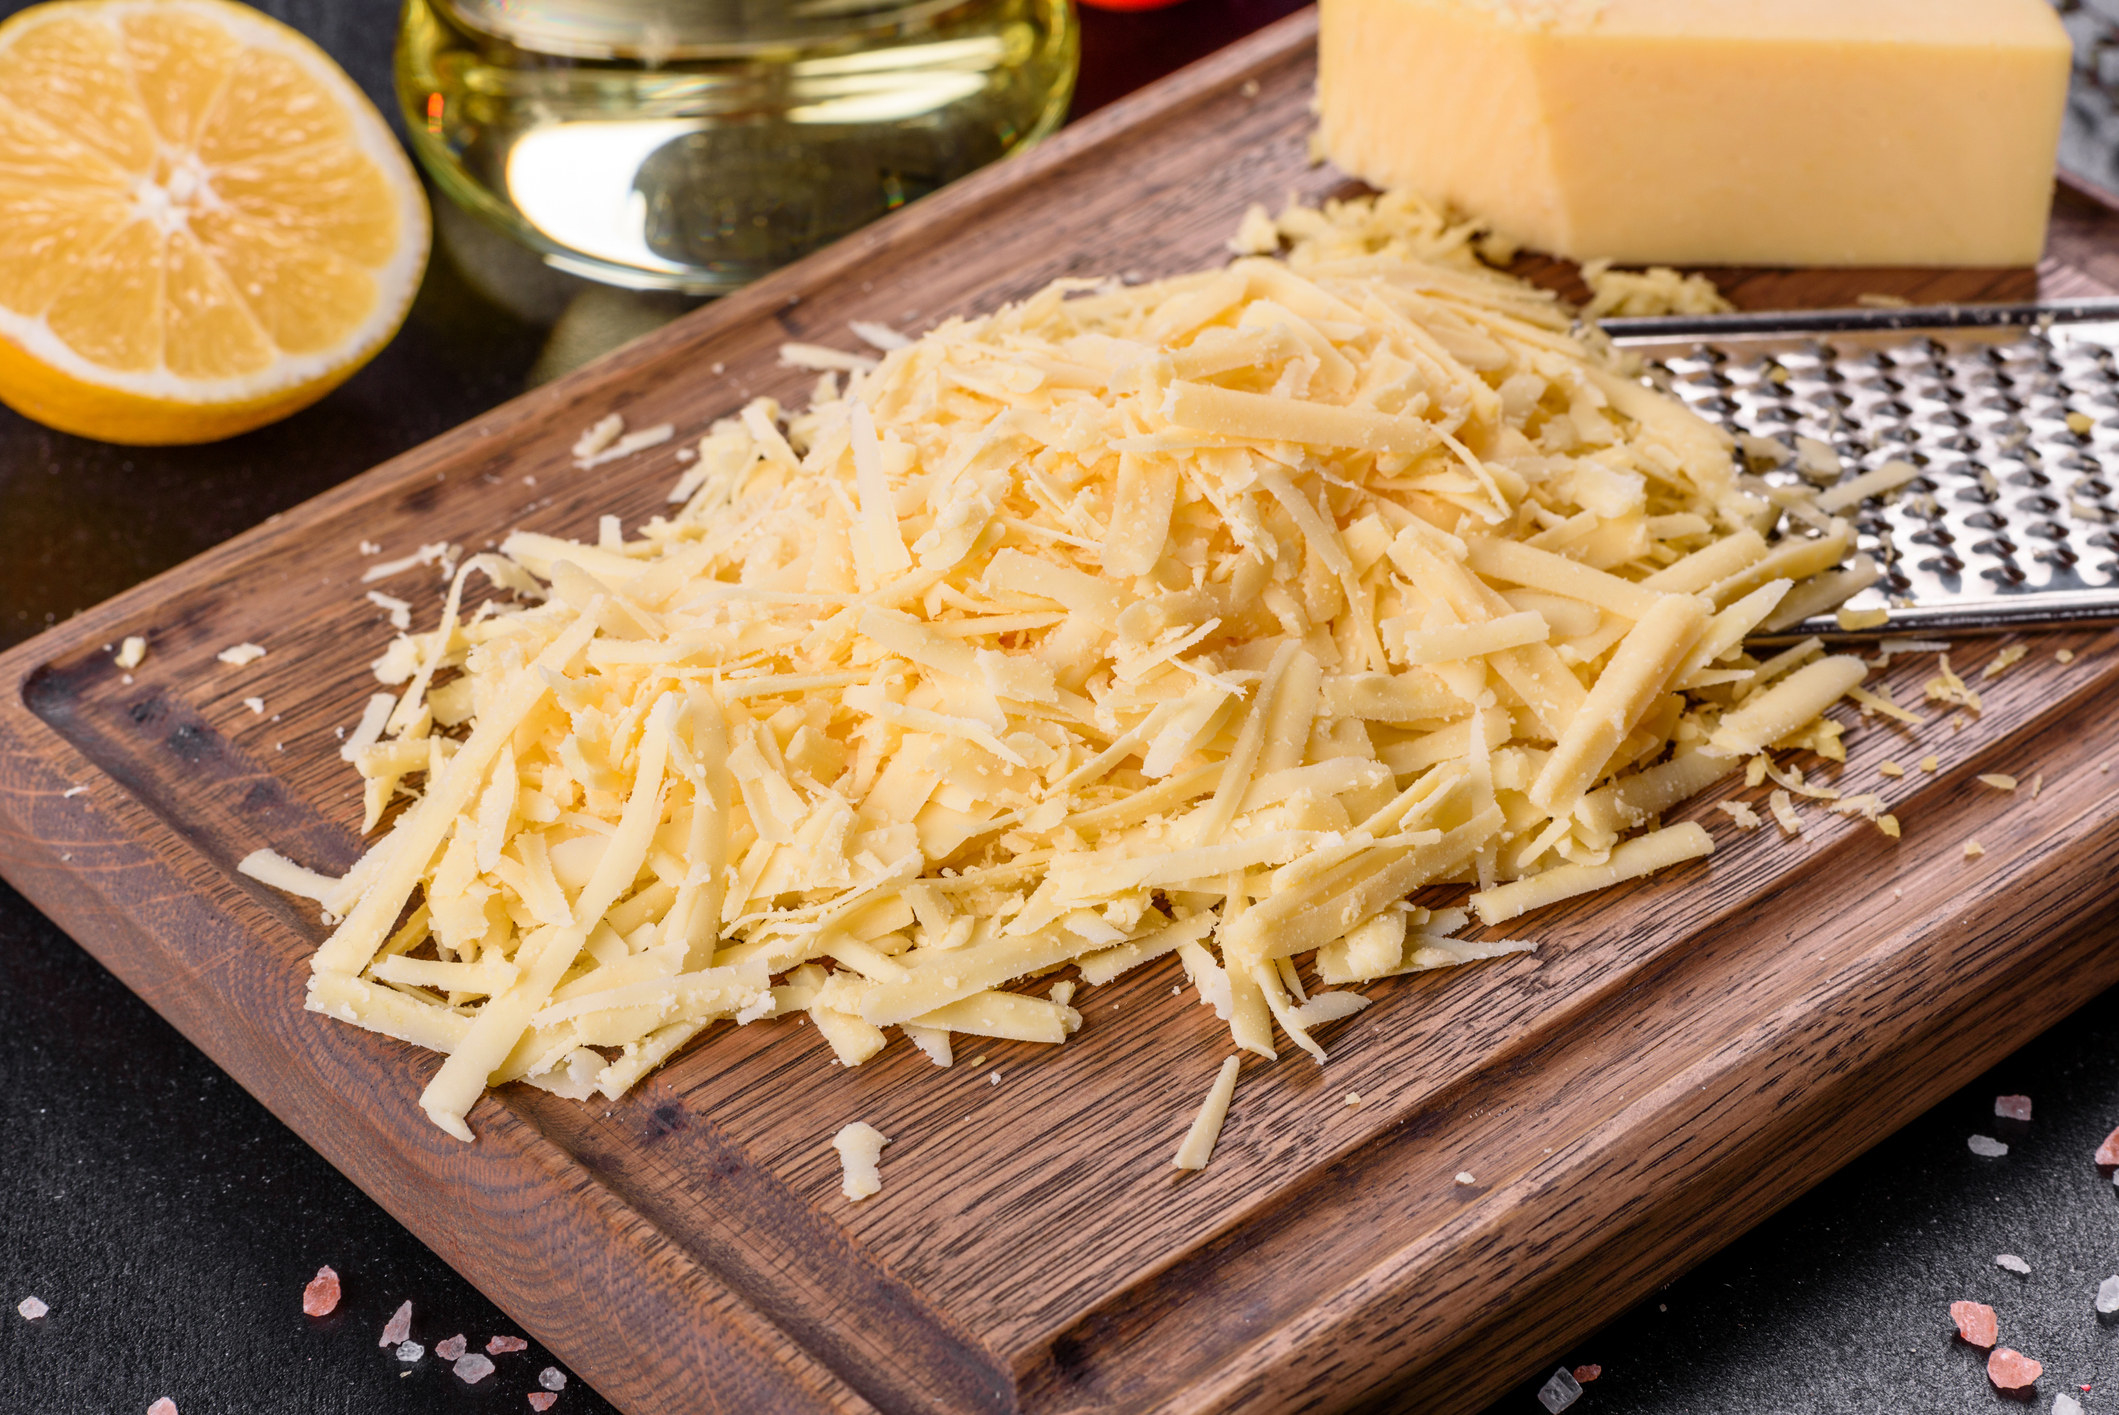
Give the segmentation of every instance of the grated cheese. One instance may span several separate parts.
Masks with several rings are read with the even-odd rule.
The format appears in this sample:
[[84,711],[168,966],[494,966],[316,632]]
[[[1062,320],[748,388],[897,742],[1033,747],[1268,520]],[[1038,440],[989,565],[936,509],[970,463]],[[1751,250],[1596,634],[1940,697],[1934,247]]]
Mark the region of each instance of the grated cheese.
[[2014,776],[2002,773],[1986,773],[1980,775],[1975,779],[1988,786],[1997,790],[2013,792],[2017,787],[2019,782]]
[[1615,270],[1609,260],[1591,260],[1582,266],[1581,273],[1593,296],[1583,311],[1584,318],[1659,316],[1677,314],[1702,315],[1731,312],[1734,308],[1705,275],[1682,275],[1671,267],[1655,266],[1639,272]]
[[1240,1066],[1239,1056],[1231,1055],[1223,1061],[1216,1078],[1172,1161],[1173,1167],[1182,1170],[1199,1170],[1206,1167],[1226,1118],[1232,1100]]
[[1965,841],[1963,848],[1963,854],[1966,859],[1973,859],[1984,855],[1985,849],[1975,839]]
[[230,647],[219,652],[216,656],[217,661],[227,665],[241,667],[256,661],[266,655],[266,650],[257,644],[245,642]]
[[1881,607],[1859,610],[1843,606],[1834,611],[1836,622],[1841,630],[1847,632],[1860,632],[1885,626],[1889,619],[1889,610]]
[[368,601],[384,611],[392,627],[402,632],[409,631],[411,624],[410,614],[411,604],[405,600],[376,591],[369,591],[366,595]]
[[[1765,754],[1806,745],[1844,760],[1830,708],[1869,668],[1812,640],[1760,662],[1744,638],[1853,551],[1847,522],[1783,513],[1745,488],[1724,434],[1621,370],[1552,297],[1482,267],[1461,228],[1407,198],[1387,196],[1274,218],[1286,255],[1145,285],[1060,283],[986,318],[953,320],[870,358],[791,345],[786,360],[843,375],[800,412],[758,399],[701,437],[669,512],[632,531],[606,516],[590,541],[523,532],[454,568],[438,627],[400,636],[375,666],[382,684],[341,749],[362,776],[371,849],[319,902],[342,920],[312,960],[311,1008],[447,1053],[421,1104],[452,1135],[486,1087],[513,1080],[612,1100],[714,1023],[813,1022],[843,1065],[861,1064],[900,1033],[943,1066],[954,1034],[1058,1044],[1083,1025],[1067,978],[1041,997],[1015,989],[1060,967],[1096,984],[1171,952],[1242,1050],[1273,1057],[1281,1037],[1322,1061],[1324,1031],[1369,1002],[1344,986],[1526,950],[1528,941],[1450,936],[1710,853],[1705,830],[1656,818]],[[602,421],[575,448],[587,460],[622,446],[622,422]],[[1409,905],[1429,886],[1473,886],[1470,909]],[[463,608],[473,569],[514,598]]]
[[1999,676],[2009,668],[2025,657],[2028,652],[2028,646],[2020,644],[2005,646],[1982,670],[1981,679],[1991,679]]
[[115,666],[128,671],[137,667],[144,661],[148,646],[146,638],[135,635],[124,638],[114,658]]

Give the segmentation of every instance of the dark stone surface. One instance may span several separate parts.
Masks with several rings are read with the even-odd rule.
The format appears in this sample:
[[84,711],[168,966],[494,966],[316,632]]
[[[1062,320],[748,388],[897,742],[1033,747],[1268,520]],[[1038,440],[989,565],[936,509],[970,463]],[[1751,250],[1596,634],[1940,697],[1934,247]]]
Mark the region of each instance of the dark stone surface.
[[[407,1374],[374,1340],[391,1309],[410,1297],[419,1342],[515,1331],[501,1313],[295,1137],[10,889],[0,886],[0,1415],[132,1415],[166,1393],[186,1415],[516,1410],[549,1356],[534,1346],[475,1389],[458,1383],[431,1353]],[[1575,1410],[1680,1415],[1702,1412],[1976,1411],[2019,1408],[1993,1394],[1973,1353],[1950,1341],[1946,1303],[1971,1296],[1998,1308],[2004,1341],[2046,1362],[2036,1410],[2067,1388],[2092,1412],[2119,1411],[2119,1356],[2090,1304],[2098,1280],[2119,1268],[2119,1201],[2087,1156],[2119,1114],[2119,1029],[2108,995],[1641,1308],[1623,1315],[1565,1359],[1606,1368]],[[366,370],[316,407],[278,426],[206,449],[127,450],[50,433],[0,408],[0,645],[11,644],[484,409],[598,350],[597,329],[636,333],[680,306],[610,308],[609,296],[541,278],[506,314],[438,254],[403,335]],[[1099,105],[1294,8],[1290,0],[1193,0],[1166,12],[1085,15],[1085,68],[1076,111]],[[386,108],[394,7],[386,0],[282,0],[265,6],[319,39]],[[1999,1090],[2031,1094],[2037,1118],[2006,1159],[1981,1161],[1965,1149],[1967,1133],[1994,1133],[1990,1101]],[[319,1321],[300,1315],[300,1288],[327,1261],[345,1281],[340,1312]],[[589,1415],[612,1409],[576,1380],[556,1408]],[[42,1322],[25,1323],[12,1308],[32,1292],[53,1306]],[[1532,1382],[1494,1410],[1536,1412]],[[2030,1261],[2027,1279],[1992,1266],[2001,1251]],[[480,273],[491,275],[491,248],[459,240]]]

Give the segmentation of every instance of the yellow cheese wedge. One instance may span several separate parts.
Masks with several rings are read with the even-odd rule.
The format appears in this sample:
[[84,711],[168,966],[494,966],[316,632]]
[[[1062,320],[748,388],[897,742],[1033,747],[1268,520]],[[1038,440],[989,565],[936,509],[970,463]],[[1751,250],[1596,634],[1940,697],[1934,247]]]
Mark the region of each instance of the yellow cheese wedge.
[[1321,136],[1329,158],[1375,186],[1408,188],[1487,219],[1510,238],[1573,258],[1682,264],[2011,266],[2034,264],[2041,254],[2070,62],[2070,42],[2046,0],[1321,0]]

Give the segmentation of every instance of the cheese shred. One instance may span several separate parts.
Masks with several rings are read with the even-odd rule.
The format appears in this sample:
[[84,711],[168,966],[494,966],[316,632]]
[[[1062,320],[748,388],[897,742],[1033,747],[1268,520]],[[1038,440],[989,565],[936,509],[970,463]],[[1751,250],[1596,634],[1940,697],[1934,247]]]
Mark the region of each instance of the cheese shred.
[[[1392,195],[1272,217],[1285,254],[1144,285],[1064,281],[984,318],[951,320],[915,340],[866,334],[875,356],[794,348],[790,363],[840,374],[802,411],[758,399],[700,439],[666,515],[577,542],[525,531],[453,568],[439,626],[396,638],[344,753],[365,780],[370,852],[336,882],[259,855],[252,871],[343,919],[314,957],[310,1007],[447,1053],[421,1103],[453,1135],[485,1088],[512,1081],[614,1099],[712,1025],[806,1018],[847,1066],[903,1037],[946,1066],[952,1034],[1058,1044],[1085,1025],[1072,987],[1027,982],[1072,965],[1093,985],[1172,952],[1240,1049],[1271,1057],[1284,1039],[1322,1061],[1331,1027],[1369,1002],[1343,986],[1522,950],[1519,940],[1450,938],[1471,915],[1412,895],[1455,886],[1485,925],[1710,854],[1708,832],[1659,818],[1773,748],[1844,756],[1830,709],[1868,669],[1811,641],[1761,662],[1743,643],[1810,576],[1833,573],[1855,543],[1848,522],[1748,492],[1725,434],[1634,377],[1550,295],[1481,266],[1465,229]],[[1233,1058],[1178,1161],[1204,1161],[1235,1076]],[[619,444],[600,423],[584,457]],[[470,598],[474,570],[501,595]],[[1799,830],[1783,791],[1773,816]]]

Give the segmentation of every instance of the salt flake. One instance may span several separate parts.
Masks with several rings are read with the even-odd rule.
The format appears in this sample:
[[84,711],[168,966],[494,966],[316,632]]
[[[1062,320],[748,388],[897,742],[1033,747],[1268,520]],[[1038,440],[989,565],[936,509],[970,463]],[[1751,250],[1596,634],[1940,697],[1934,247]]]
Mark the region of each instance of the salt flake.
[[1996,1265],[2019,1275],[2027,1275],[2031,1270],[2030,1265],[2018,1255],[2004,1253],[1996,1256],[1995,1261]]
[[179,1415],[178,1408],[173,1400],[165,1396],[158,1399],[149,1406],[146,1415]]
[[2119,1129],[2115,1129],[2099,1145],[2093,1156],[2093,1162],[2100,1168],[2109,1172],[2119,1165]]
[[1956,1327],[1959,1338],[1974,1346],[1988,1348],[1993,1346],[1998,1337],[1998,1319],[1993,1308],[1985,1304],[1967,1301],[1957,1301],[1950,1304],[1950,1315]]
[[562,1390],[567,1383],[566,1375],[554,1367],[547,1367],[540,1372],[537,1378],[539,1385],[546,1390],[556,1392]]
[[400,1346],[408,1340],[412,1314],[412,1304],[408,1299],[396,1310],[383,1329],[378,1344],[384,1347]]
[[401,1363],[411,1364],[421,1360],[425,1353],[425,1348],[417,1342],[407,1340],[398,1344],[394,1354]]
[[2028,1123],[2032,1117],[2032,1103],[2030,1097],[2017,1095],[2005,1095],[1996,1097],[1994,1105],[1994,1114],[1999,1118]]
[[2023,1390],[2033,1386],[2042,1374],[2042,1363],[2010,1348],[1997,1348],[1989,1357],[1987,1365],[1990,1380],[1999,1389],[2005,1391]]
[[2119,1312],[2119,1274],[2105,1279],[2099,1286],[2095,1301],[2098,1313],[2108,1315]]
[[493,1374],[496,1365],[487,1357],[479,1352],[463,1355],[453,1363],[453,1373],[461,1380],[468,1384],[475,1384]]
[[1582,1386],[1567,1368],[1559,1368],[1537,1392],[1537,1399],[1548,1412],[1559,1412],[1573,1405],[1583,1394]]
[[497,1335],[489,1339],[485,1349],[490,1354],[506,1354],[520,1352],[527,1349],[528,1343],[524,1339],[512,1336]]
[[1989,1158],[1996,1158],[2004,1156],[2010,1151],[2007,1144],[1985,1135],[1975,1134],[1967,1139],[1968,1148],[1976,1155]]
[[464,1355],[468,1345],[467,1340],[463,1335],[459,1334],[438,1342],[433,1350],[439,1359],[453,1362]]
[[336,1309],[341,1297],[341,1285],[339,1277],[331,1266],[323,1265],[303,1290],[302,1308],[305,1315],[312,1317],[326,1316]]
[[48,1305],[38,1297],[33,1295],[25,1298],[17,1306],[18,1313],[26,1320],[39,1320],[46,1316],[50,1309]]
[[2052,1408],[2051,1415],[2084,1415],[2084,1409],[2080,1402],[2065,1393],[2056,1395]]

